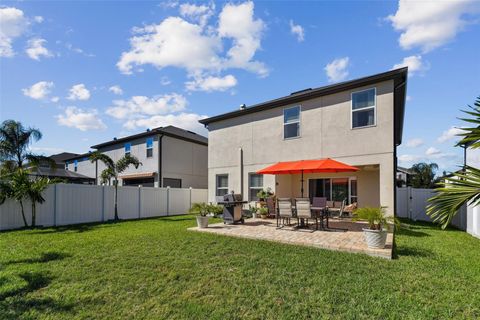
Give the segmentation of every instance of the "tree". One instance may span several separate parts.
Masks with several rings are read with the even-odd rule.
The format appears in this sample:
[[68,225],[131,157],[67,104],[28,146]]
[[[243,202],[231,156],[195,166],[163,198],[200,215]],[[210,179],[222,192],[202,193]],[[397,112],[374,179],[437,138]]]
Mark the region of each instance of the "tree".
[[[471,166],[465,165],[463,170],[455,172],[451,176],[444,179],[436,190],[436,195],[429,199],[429,204],[427,207],[427,213],[435,222],[439,222],[444,229],[448,225],[461,207],[465,204],[469,203],[473,206],[480,205],[480,169]],[[473,107],[469,106],[470,110],[462,111],[470,117],[461,119],[469,124],[470,127],[462,128],[463,132],[458,135],[463,138],[458,142],[456,146],[467,146],[473,149],[480,148],[480,95],[476,100]]]
[[130,155],[126,155],[120,159],[116,163],[108,156],[97,151],[92,153],[89,157],[92,163],[96,161],[101,161],[106,167],[101,173],[102,183],[110,183],[111,179],[114,179],[113,183],[115,188],[114,195],[114,220],[119,221],[117,204],[118,202],[118,176],[124,171],[132,164],[136,169],[143,164],[135,157]]
[[12,172],[17,168],[22,168],[27,162],[35,166],[41,161],[47,162],[53,166],[54,162],[50,158],[34,154],[28,150],[30,144],[41,139],[43,134],[38,129],[29,127],[27,128],[22,125],[22,123],[14,120],[5,120],[0,126],[0,161],[2,165],[2,176],[7,172]]
[[42,195],[45,190],[48,186],[57,182],[57,181],[44,177],[39,177],[34,179],[28,179],[28,182],[26,186],[26,193],[28,198],[31,202],[32,213],[31,226],[34,227],[36,226],[36,204],[46,202]]
[[423,163],[418,163],[413,165],[410,170],[414,171],[411,177],[411,186],[415,188],[434,188],[434,179],[437,168],[438,170],[438,165],[435,163],[427,163],[421,162]]
[[5,176],[0,179],[0,205],[4,203],[8,199],[12,199],[19,203],[21,208],[21,212],[24,224],[25,227],[29,227],[25,216],[24,207],[23,201],[28,198],[27,190],[28,192],[29,177],[28,172],[23,169],[19,168],[12,173],[10,173],[6,178]]

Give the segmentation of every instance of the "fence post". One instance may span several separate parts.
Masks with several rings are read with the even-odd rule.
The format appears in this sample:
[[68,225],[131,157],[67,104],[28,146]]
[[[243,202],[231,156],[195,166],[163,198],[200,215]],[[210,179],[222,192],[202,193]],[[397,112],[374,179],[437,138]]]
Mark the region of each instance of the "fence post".
[[409,185],[407,188],[407,215],[409,219],[413,220],[411,206],[412,208],[412,189]]
[[191,209],[192,205],[192,187],[189,187],[189,192],[190,190],[189,194],[190,198],[189,196],[189,209]]
[[59,184],[54,184],[54,190],[53,209],[53,226],[56,226],[57,222],[57,189],[57,185]]
[[167,191],[166,189],[167,195],[167,216],[169,216],[170,206],[170,188],[171,187],[167,186]]
[[139,201],[138,204],[138,212],[139,210],[138,217],[140,220],[141,216],[141,201],[142,203],[141,199],[142,187],[138,186],[138,191],[139,189],[138,196]]
[[101,219],[103,223],[105,220],[105,186],[103,185],[101,186],[102,190],[102,206]]

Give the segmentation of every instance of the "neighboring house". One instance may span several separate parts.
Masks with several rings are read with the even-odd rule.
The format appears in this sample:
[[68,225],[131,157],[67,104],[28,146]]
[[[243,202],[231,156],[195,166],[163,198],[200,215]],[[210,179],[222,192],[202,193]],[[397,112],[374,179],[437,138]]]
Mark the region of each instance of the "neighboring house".
[[79,155],[77,154],[64,152],[49,156],[55,163],[55,167],[50,163],[42,162],[34,168],[30,166],[30,175],[35,176],[42,176],[47,177],[53,179],[60,179],[67,183],[86,184],[95,184],[95,179],[85,175],[79,173],[66,170],[66,160]]
[[405,187],[410,185],[412,175],[415,175],[415,172],[413,170],[399,166],[397,166],[397,176],[396,174],[397,180],[397,187]]
[[[207,188],[207,173],[208,139],[193,132],[172,126],[167,126],[153,129],[137,134],[121,138],[115,138],[110,141],[91,146],[92,148],[111,157],[115,162],[127,154],[137,157],[142,164],[137,170],[132,165],[119,176],[122,185],[157,187],[191,188]],[[97,184],[101,184],[100,174],[106,168],[100,161],[93,163],[89,160],[90,152],[67,159],[67,170],[79,173],[97,179]]]
[[209,178],[209,201],[215,201],[215,197],[232,191],[243,194],[245,200],[254,201],[258,190],[269,187],[280,197],[300,197],[300,175],[257,175],[257,171],[278,162],[285,161],[331,158],[361,169],[355,173],[304,174],[306,196],[317,196],[339,201],[358,202],[358,206],[386,206],[389,214],[394,214],[396,191],[396,148],[402,141],[407,75],[407,67],[383,73],[314,89],[308,89],[249,107],[242,106],[239,110],[200,120],[209,130],[208,172]]

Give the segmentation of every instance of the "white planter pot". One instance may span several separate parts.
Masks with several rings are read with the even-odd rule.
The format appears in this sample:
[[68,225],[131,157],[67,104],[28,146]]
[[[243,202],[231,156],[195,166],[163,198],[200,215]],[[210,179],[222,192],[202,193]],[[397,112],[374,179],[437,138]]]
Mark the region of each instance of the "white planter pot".
[[257,214],[256,213],[252,213],[252,218],[255,219],[257,218]]
[[208,223],[209,217],[207,216],[198,216],[196,217],[197,223],[198,228],[206,228],[208,227]]
[[368,247],[371,248],[384,248],[386,243],[387,235],[387,231],[385,230],[374,230],[363,228],[364,237]]

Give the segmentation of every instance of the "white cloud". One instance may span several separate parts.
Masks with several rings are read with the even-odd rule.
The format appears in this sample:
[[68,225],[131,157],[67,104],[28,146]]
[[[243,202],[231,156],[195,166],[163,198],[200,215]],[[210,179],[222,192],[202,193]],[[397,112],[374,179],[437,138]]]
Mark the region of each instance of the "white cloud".
[[27,28],[28,24],[28,21],[24,15],[23,11],[13,7],[6,7],[4,8],[0,8],[0,57],[12,57],[15,53],[12,46],[13,40],[18,37],[22,35]]
[[420,73],[425,71],[429,69],[429,64],[422,61],[422,56],[420,55],[414,55],[406,57],[405,57],[401,63],[397,64],[394,65],[392,69],[396,69],[404,67],[408,67],[409,75],[413,75],[416,73],[420,72]]
[[297,37],[297,41],[299,42],[303,42],[304,40],[305,34],[304,29],[301,25],[295,24],[294,24],[293,20],[289,20],[291,21],[289,22],[291,34],[295,35]]
[[180,4],[179,10],[181,16],[192,19],[193,22],[198,22],[200,26],[205,26],[212,15],[213,17],[215,6],[213,2],[209,5],[197,5],[188,3]]
[[437,141],[441,143],[454,139],[460,140],[461,137],[457,136],[460,134],[466,132],[460,128],[451,126],[448,130],[445,130],[440,137],[438,137]]
[[180,17],[168,17],[158,24],[147,25],[142,28],[134,28],[135,35],[130,39],[130,50],[122,53],[116,67],[123,73],[131,74],[135,68],[147,64],[153,65],[158,68],[173,67],[185,69],[188,76],[192,78],[199,75],[206,76],[218,76],[220,72],[231,68],[244,69],[265,77],[269,72],[262,62],[254,60],[254,55],[261,47],[261,41],[262,33],[265,27],[262,19],[254,19],[254,2],[246,2],[241,4],[226,4],[218,16],[218,24],[206,24],[213,11],[213,6],[181,5],[180,10],[182,16],[189,18],[190,22]]
[[108,90],[113,93],[117,95],[122,95],[123,93],[123,91],[119,85],[115,85],[110,87],[109,88]]
[[423,157],[422,156],[416,155],[403,154],[405,155],[399,155],[398,159],[401,164],[411,163],[419,160]]
[[480,168],[480,149],[473,149],[469,148],[468,150],[467,148],[467,154],[466,158],[467,165],[472,166],[478,168]]
[[134,96],[127,100],[117,100],[113,101],[113,106],[109,107],[105,112],[110,116],[119,119],[137,118],[147,116],[153,116],[175,112],[183,111],[187,105],[187,101],[185,97],[175,93],[161,95],[151,98],[144,96]]
[[125,128],[129,130],[134,130],[138,128],[148,128],[161,127],[171,125],[175,126],[201,134],[206,135],[208,131],[198,121],[207,117],[206,115],[200,115],[192,113],[182,113],[177,114],[159,115],[137,119],[132,119],[127,121],[124,125]]
[[87,57],[95,57],[95,55],[94,54],[85,52],[83,49],[76,47],[75,47],[70,43],[66,43],[65,46],[68,50],[76,53],[81,54]]
[[90,93],[88,89],[86,88],[84,84],[79,84],[72,86],[69,91],[69,95],[66,99],[73,100],[88,100],[90,97]]
[[349,65],[349,57],[342,57],[344,58],[339,58],[334,60],[325,66],[324,70],[325,69],[328,79],[329,82],[338,82],[344,80],[348,77],[349,73],[347,69]]
[[44,19],[42,16],[36,16],[33,18],[36,23],[43,23]]
[[54,86],[53,82],[44,81],[40,81],[32,85],[31,87],[22,89],[22,91],[24,95],[36,100],[41,100],[46,98],[50,94],[51,90]]
[[388,16],[387,19],[391,21],[393,27],[401,33],[399,40],[400,46],[404,49],[409,49],[417,47],[421,48],[423,52],[427,52],[441,46],[455,38],[458,32],[463,30],[467,22],[463,17],[466,14],[471,13],[474,5],[479,5],[472,0],[448,1],[422,1],[400,0],[397,12],[393,15]]
[[442,152],[438,149],[434,147],[430,147],[426,150],[425,155],[429,156],[436,155],[442,154],[440,153]]
[[186,86],[187,90],[194,91],[204,91],[208,92],[217,91],[225,91],[237,85],[237,79],[232,75],[227,75],[223,77],[219,77],[209,76],[204,78],[200,76],[194,78],[194,80],[186,82]]
[[407,147],[415,148],[420,146],[424,144],[424,141],[422,139],[418,138],[413,138],[409,140],[408,140],[406,144]]
[[106,125],[103,122],[98,116],[98,111],[94,109],[89,111],[78,108],[74,106],[70,106],[65,109],[64,114],[60,114],[56,116],[57,122],[59,125],[69,127],[76,128],[82,131],[93,130],[102,130],[106,129]]
[[412,100],[412,97],[409,95],[406,96],[406,101],[408,102]]
[[50,99],[50,101],[55,103],[59,101],[61,99],[57,96],[55,96]]
[[163,76],[160,81],[161,85],[165,85],[164,86],[171,84],[171,82],[169,78],[165,76]]
[[32,59],[39,61],[41,56],[48,58],[48,57],[52,57],[53,55],[48,49],[44,47],[44,45],[47,41],[45,39],[37,38],[32,38],[34,39],[30,39],[27,43],[28,46],[26,50],[27,55]]

